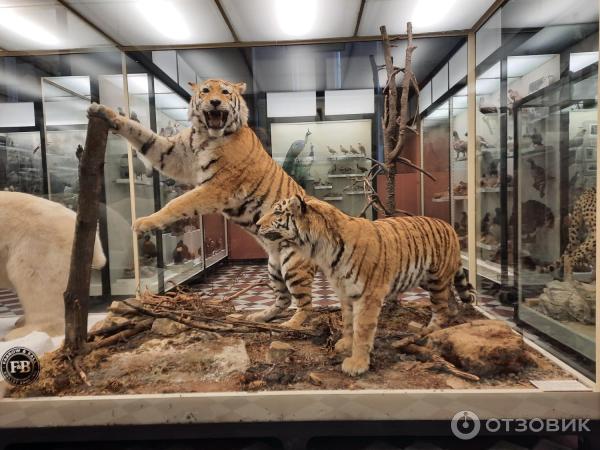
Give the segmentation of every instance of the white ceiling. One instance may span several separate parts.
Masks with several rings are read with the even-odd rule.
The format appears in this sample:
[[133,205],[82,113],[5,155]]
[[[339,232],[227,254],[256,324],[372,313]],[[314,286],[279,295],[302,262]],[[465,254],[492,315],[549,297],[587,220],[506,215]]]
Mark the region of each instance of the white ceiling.
[[494,2],[494,0],[418,0],[414,1],[402,0],[367,0],[364,10],[358,35],[380,35],[379,27],[385,24],[389,34],[402,34],[406,33],[406,22],[412,21],[414,33],[419,33],[470,29]]
[[122,45],[175,45],[199,43],[232,42],[233,38],[213,0],[68,0],[68,4]]
[[284,40],[347,37],[353,35],[361,0],[226,0],[220,0],[231,22],[241,41],[277,41]]
[[0,0],[0,47],[6,50],[45,50],[79,48],[90,48],[109,45],[109,41],[64,7],[51,0]]
[[[234,38],[214,0],[65,0],[68,5],[121,45],[129,46],[205,44],[234,42]],[[240,41],[285,41],[303,39],[344,38],[353,36],[358,19],[361,0],[221,0],[221,4]],[[54,0],[0,0],[0,48],[7,50],[34,50],[96,47],[111,45],[109,40]],[[362,36],[380,35],[379,26],[386,23],[389,34],[405,33],[405,25],[408,20],[414,20],[414,33],[470,29],[494,0],[416,0],[412,3],[405,0],[366,0],[358,34]]]
[[502,10],[502,26],[509,28],[548,27],[546,26],[598,22],[598,2],[586,0],[513,0],[505,5]]

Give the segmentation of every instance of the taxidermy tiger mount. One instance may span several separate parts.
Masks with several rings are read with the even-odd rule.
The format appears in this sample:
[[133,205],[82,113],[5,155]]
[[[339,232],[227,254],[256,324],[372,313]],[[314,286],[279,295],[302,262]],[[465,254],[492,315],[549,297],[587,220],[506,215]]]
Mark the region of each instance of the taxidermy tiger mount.
[[277,201],[297,194],[304,195],[304,191],[266,152],[257,136],[247,125],[248,109],[242,96],[246,88],[245,83],[232,83],[224,80],[212,79],[197,84],[191,83],[193,94],[189,105],[188,116],[192,126],[168,137],[161,136],[137,122],[119,114],[107,106],[92,103],[88,110],[88,116],[99,117],[106,121],[113,132],[122,136],[138,151],[138,157],[144,159],[164,175],[182,183],[194,185],[193,189],[167,203],[162,209],[147,217],[138,218],[133,225],[134,230],[141,233],[164,228],[176,221],[197,215],[220,213],[256,237],[269,256],[268,270],[271,283],[277,298],[273,306],[251,315],[250,319],[260,321],[270,320],[287,310],[294,298],[298,308],[294,315],[285,325],[296,327],[303,322],[311,307],[311,291],[315,270],[308,258],[288,260],[271,241],[258,236],[257,220],[268,212]]
[[467,280],[462,266],[458,236],[450,224],[438,219],[427,217],[394,217],[374,221],[348,216],[333,206],[313,197],[295,196],[276,203],[273,210],[259,220],[259,234],[273,241],[290,260],[310,257],[323,270],[341,302],[343,323],[343,336],[334,346],[339,353],[351,352],[351,356],[343,360],[342,370],[349,375],[358,375],[368,371],[378,319],[384,300],[396,300],[397,294],[411,288],[419,286],[429,291],[432,305],[432,317],[423,334],[439,329],[458,311],[453,287],[463,302],[472,302],[477,294]]

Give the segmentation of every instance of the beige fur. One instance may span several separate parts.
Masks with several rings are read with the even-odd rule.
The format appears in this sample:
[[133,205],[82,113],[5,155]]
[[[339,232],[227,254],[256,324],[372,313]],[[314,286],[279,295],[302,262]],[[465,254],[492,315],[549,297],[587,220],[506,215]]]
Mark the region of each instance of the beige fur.
[[[54,336],[64,334],[64,312],[63,295],[67,284],[76,218],[76,214],[60,204],[27,194],[12,192],[0,192],[0,288],[14,289],[17,293],[25,313],[25,325],[10,332],[4,339],[9,340],[28,334],[33,331],[42,331]],[[92,266],[95,270],[102,268],[106,262],[99,237],[96,237]]]

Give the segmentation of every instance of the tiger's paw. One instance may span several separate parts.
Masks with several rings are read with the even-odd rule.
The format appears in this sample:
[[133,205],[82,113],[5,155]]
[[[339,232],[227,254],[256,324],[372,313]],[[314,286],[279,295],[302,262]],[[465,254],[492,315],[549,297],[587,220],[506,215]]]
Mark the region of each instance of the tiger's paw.
[[344,337],[338,340],[335,345],[334,350],[338,353],[344,354],[346,353],[350,353],[352,349],[352,337],[348,336],[349,337]]
[[304,310],[299,309],[290,319],[280,324],[282,325],[280,326],[296,329],[301,327],[308,316],[308,312]]
[[352,376],[357,376],[363,374],[369,370],[369,357],[364,357],[350,356],[352,357],[345,358],[342,364],[342,371],[346,374]]
[[152,218],[152,215],[147,217],[143,217],[138,219],[133,223],[132,227],[133,231],[139,234],[143,234],[143,233],[163,228],[163,225]]
[[254,313],[247,316],[247,320],[258,322],[267,322],[275,318],[279,314],[281,313],[281,309],[275,305],[268,308]]
[[108,107],[104,105],[96,103],[92,103],[88,108],[87,113],[88,118],[96,117],[102,119],[108,124],[110,128],[114,129],[118,129],[118,123],[119,115],[115,111]]

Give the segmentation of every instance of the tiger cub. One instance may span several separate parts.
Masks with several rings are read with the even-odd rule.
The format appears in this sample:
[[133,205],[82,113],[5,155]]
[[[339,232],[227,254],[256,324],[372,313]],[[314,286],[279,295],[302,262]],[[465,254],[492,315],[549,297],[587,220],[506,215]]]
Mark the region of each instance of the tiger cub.
[[276,203],[271,211],[258,221],[260,236],[278,243],[281,249],[287,248],[292,259],[309,257],[325,272],[341,302],[343,321],[343,336],[335,345],[336,352],[352,352],[343,362],[341,370],[350,375],[360,375],[368,370],[379,315],[384,301],[410,288],[421,286],[431,293],[432,318],[424,333],[440,328],[451,314],[456,314],[456,302],[452,289],[453,285],[463,302],[472,302],[476,294],[472,286],[467,283],[461,262],[459,240],[453,228],[444,221],[427,217],[397,217],[373,221],[348,216],[329,204],[312,197],[303,197],[298,195]]
[[256,221],[279,200],[298,194],[303,195],[304,191],[266,152],[257,136],[248,125],[248,109],[242,95],[246,88],[245,83],[232,83],[224,80],[210,79],[198,84],[190,82],[193,92],[189,106],[189,119],[192,126],[168,137],[161,136],[136,121],[120,115],[106,105],[92,104],[88,110],[88,116],[102,118],[115,133],[125,138],[137,151],[137,156],[165,175],[179,182],[194,185],[195,188],[172,200],[158,211],[146,217],[138,218],[133,224],[133,229],[140,233],[163,228],[183,218],[212,213],[220,213],[256,237],[268,254],[268,273],[277,298],[275,304],[266,310],[255,313],[250,318],[257,321],[269,321],[287,309],[293,297],[299,309],[286,324],[293,327],[301,325],[311,308],[311,290],[315,267],[310,261],[296,258],[292,261],[272,243],[258,235]]

